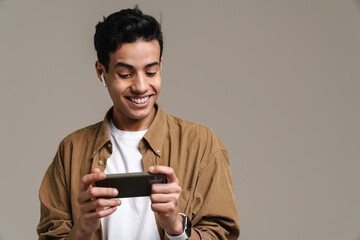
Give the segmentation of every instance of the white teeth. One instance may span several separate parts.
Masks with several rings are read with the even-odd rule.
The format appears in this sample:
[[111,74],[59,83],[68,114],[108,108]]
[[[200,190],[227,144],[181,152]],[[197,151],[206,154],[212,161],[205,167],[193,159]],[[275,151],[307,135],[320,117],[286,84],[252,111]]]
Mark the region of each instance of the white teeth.
[[144,103],[148,100],[149,97],[145,97],[143,98],[131,98],[131,101],[139,104]]

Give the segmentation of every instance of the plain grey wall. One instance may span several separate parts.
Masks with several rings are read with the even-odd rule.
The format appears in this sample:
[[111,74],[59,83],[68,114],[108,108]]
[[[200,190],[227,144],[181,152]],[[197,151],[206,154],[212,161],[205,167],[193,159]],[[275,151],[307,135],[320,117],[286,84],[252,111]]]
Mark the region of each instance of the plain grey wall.
[[[360,240],[360,93],[360,2],[356,0],[284,0],[170,1],[166,0],[144,1],[138,1],[144,12],[153,15],[162,21],[165,40],[162,92],[158,101],[166,112],[210,126],[221,138],[228,148],[241,223],[241,240],[301,240],[305,239]],[[52,160],[60,140],[72,131],[101,120],[111,103],[106,91],[96,77],[94,68],[95,56],[92,41],[95,25],[102,17],[120,9],[134,6],[135,2],[114,0],[100,1],[92,0],[64,1],[46,0],[0,0],[0,97],[1,115],[0,240],[36,239],[35,229],[39,219],[38,189],[45,170]]]

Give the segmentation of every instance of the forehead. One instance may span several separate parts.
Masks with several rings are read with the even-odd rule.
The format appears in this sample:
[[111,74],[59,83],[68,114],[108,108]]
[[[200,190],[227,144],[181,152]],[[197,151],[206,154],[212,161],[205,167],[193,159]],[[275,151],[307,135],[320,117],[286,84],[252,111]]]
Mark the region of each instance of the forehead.
[[141,68],[152,62],[159,61],[160,57],[160,47],[158,41],[154,39],[154,40],[147,42],[140,39],[132,43],[126,43],[119,45],[115,52],[109,54],[110,60],[109,67],[111,68],[115,66],[118,62],[122,62],[132,66],[136,68]]

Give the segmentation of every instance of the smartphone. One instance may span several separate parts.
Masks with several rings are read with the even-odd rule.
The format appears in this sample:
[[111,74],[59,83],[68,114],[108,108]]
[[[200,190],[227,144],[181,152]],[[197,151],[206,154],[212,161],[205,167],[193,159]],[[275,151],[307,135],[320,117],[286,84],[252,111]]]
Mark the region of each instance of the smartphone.
[[134,173],[109,174],[107,174],[106,179],[95,182],[97,187],[110,187],[118,189],[118,195],[113,197],[103,197],[106,198],[125,198],[130,197],[151,196],[151,185],[155,183],[167,183],[166,175],[162,174],[152,174],[148,172],[138,172]]

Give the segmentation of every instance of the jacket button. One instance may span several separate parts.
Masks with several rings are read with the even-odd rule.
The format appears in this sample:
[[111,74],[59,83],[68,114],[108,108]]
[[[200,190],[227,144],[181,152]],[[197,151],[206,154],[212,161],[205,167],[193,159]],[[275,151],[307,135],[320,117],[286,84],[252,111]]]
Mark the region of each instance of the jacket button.
[[102,166],[104,164],[103,160],[99,160],[98,163],[99,166]]

